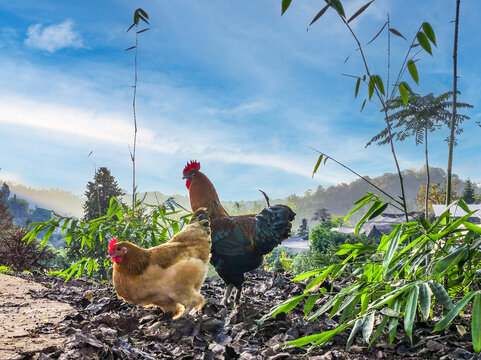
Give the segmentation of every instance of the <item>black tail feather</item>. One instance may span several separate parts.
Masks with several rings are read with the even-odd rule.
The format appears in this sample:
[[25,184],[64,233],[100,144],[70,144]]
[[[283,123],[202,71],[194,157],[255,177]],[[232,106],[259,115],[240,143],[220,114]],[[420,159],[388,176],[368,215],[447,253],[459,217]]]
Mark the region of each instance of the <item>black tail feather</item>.
[[287,205],[275,205],[261,211],[256,217],[255,242],[255,250],[260,254],[264,255],[270,252],[284,240],[288,238],[291,233],[292,221],[296,215]]

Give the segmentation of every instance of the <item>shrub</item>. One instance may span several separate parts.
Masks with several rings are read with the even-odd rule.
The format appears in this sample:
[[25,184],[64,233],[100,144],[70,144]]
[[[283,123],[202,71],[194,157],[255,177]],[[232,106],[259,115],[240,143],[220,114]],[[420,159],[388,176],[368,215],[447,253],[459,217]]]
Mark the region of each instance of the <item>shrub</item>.
[[47,268],[51,265],[51,261],[55,256],[55,249],[52,247],[41,247],[38,241],[34,240],[29,243],[22,241],[23,237],[28,233],[28,229],[21,227],[12,227],[11,229],[0,232],[0,257],[1,265],[7,266],[15,271],[20,271],[27,270],[31,271],[40,270]]
[[264,269],[270,271],[277,271],[282,269],[286,271],[292,271],[292,264],[294,260],[292,251],[287,248],[282,246],[278,246],[270,253],[265,256]]

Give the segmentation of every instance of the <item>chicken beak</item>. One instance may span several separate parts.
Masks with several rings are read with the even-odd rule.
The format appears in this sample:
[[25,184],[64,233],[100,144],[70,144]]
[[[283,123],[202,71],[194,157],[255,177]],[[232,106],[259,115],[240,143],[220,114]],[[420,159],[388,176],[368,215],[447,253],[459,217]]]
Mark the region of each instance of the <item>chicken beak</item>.
[[184,180],[188,178],[186,175],[183,175],[182,179]]

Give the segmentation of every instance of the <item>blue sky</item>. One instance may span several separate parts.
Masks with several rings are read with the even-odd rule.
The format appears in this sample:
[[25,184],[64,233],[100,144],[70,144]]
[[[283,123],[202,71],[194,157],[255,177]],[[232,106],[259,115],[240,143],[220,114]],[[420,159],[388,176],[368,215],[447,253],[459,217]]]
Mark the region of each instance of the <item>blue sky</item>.
[[[0,72],[0,178],[39,188],[59,188],[82,194],[96,167],[107,166],[124,189],[131,189],[131,164],[129,154],[133,133],[132,112],[133,52],[123,52],[136,41],[132,32],[127,33],[135,8],[142,7],[151,18],[151,30],[141,34],[139,46],[137,108],[138,121],[137,180],[139,191],[157,190],[167,194],[188,193],[180,174],[187,160],[197,159],[224,200],[260,199],[257,189],[263,189],[272,197],[282,197],[307,190],[354,180],[352,175],[330,161],[311,179],[317,156],[309,147],[318,148],[366,175],[375,176],[395,170],[389,148],[374,146],[364,149],[365,143],[384,126],[376,104],[369,104],[360,112],[363,97],[353,98],[355,81],[340,74],[364,74],[357,52],[344,64],[345,57],[355,49],[355,43],[331,8],[307,33],[307,25],[320,8],[319,1],[295,0],[284,16],[280,16],[280,0],[235,2],[216,0],[206,2],[190,1],[34,1],[18,0],[0,3],[0,61],[2,65]],[[378,1],[351,23],[364,44],[378,31],[390,13],[391,26],[402,32],[410,42],[422,21],[429,21],[436,32],[438,47],[433,50],[434,57],[424,54],[418,55],[419,86],[405,78],[416,92],[439,94],[452,88],[452,53],[455,1]],[[479,59],[481,51],[479,15],[481,11],[481,1],[462,1],[458,64],[460,100],[475,105],[455,152],[454,173],[480,182],[479,154],[481,129],[476,124],[481,94]],[[365,48],[372,71],[386,77],[386,35]],[[423,167],[423,149],[409,140],[396,146],[402,168]],[[431,135],[431,165],[446,168],[447,159],[446,130]],[[397,69],[408,45],[404,40],[392,36],[392,69]],[[366,2],[344,0],[348,17]]]

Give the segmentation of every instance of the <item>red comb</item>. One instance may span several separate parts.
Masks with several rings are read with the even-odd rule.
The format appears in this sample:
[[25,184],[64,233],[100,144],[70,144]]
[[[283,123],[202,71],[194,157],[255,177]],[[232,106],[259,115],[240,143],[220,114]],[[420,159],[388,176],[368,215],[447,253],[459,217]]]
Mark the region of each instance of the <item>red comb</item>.
[[108,252],[110,254],[112,253],[117,242],[117,239],[116,238],[112,238],[109,243],[109,247]]
[[193,160],[189,162],[188,162],[183,171],[183,174],[184,176],[187,175],[188,172],[192,170],[200,170],[200,163],[194,160]]

